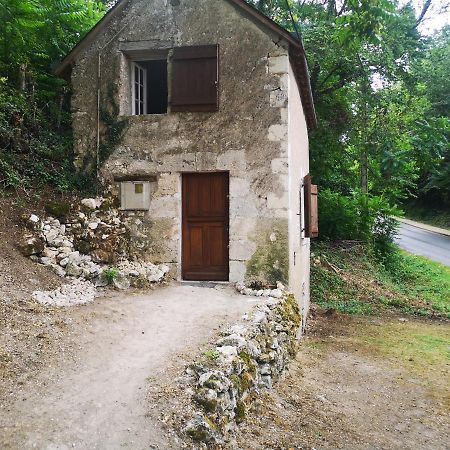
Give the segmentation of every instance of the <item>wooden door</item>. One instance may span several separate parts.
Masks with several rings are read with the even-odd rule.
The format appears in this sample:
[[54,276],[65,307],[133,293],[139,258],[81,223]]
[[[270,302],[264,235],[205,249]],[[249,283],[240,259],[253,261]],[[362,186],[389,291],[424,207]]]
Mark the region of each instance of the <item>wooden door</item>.
[[183,175],[182,195],[183,199],[182,214],[183,218],[182,235],[182,275],[184,280],[198,280],[227,281],[229,274],[229,256],[228,252],[229,236],[228,230],[229,222],[229,173],[195,173]]

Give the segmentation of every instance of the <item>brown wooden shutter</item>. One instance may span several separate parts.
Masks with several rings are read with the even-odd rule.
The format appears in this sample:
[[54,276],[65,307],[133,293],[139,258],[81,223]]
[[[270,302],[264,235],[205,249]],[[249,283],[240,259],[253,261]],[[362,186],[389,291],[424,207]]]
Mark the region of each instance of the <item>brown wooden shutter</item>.
[[312,238],[318,237],[318,189],[317,185],[313,185],[310,174],[304,177],[305,218],[305,236]]
[[195,46],[174,48],[172,63],[171,106],[171,111],[176,111],[196,112],[203,111],[208,112],[218,111],[219,65],[219,45],[210,45],[208,46]]

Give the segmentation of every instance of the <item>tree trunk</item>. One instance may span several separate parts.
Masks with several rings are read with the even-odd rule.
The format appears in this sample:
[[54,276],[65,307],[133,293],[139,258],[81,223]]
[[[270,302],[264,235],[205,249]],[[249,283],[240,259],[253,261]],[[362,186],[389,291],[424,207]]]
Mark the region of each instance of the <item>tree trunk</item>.
[[25,92],[26,88],[26,71],[27,67],[26,64],[20,64],[19,67],[19,89],[21,92]]
[[60,93],[59,104],[58,112],[57,117],[57,129],[60,130],[61,126],[62,116],[64,100],[65,93],[65,89],[63,88]]
[[364,151],[361,156],[360,159],[361,184],[361,189],[364,194],[368,194],[368,156],[366,151]]

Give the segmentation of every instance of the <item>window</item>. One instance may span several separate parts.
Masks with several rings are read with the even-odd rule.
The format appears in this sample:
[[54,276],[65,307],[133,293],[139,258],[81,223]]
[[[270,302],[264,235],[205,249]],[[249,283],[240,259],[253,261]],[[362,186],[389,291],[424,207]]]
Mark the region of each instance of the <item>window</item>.
[[151,114],[162,114],[167,112],[168,95],[167,80],[167,60],[150,60],[148,61],[137,61],[132,63],[132,106],[134,115]]
[[[169,110],[179,112],[212,112],[218,110],[218,89],[219,83],[218,76],[219,48],[217,44],[210,46],[195,46],[174,48],[170,59],[135,60],[131,64],[132,108],[132,114],[136,115],[149,114],[164,114]],[[170,96],[168,85],[168,73],[171,73],[170,86]]]

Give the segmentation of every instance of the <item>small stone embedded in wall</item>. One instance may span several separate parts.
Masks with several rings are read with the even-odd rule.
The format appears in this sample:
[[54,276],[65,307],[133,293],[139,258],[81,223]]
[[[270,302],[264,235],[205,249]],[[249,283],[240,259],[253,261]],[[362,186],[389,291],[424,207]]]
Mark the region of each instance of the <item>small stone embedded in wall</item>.
[[287,92],[279,89],[275,90],[270,93],[270,106],[280,108],[286,106],[286,104],[288,100],[288,96]]

